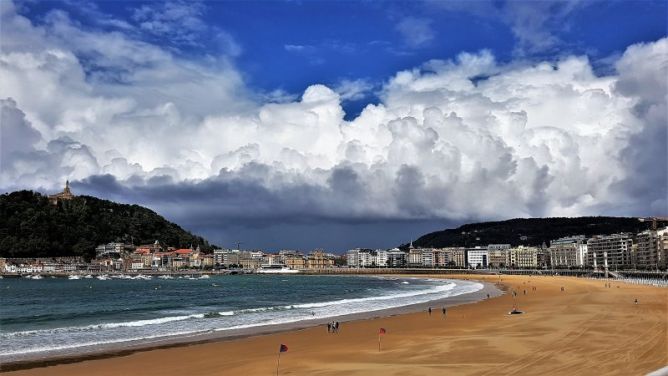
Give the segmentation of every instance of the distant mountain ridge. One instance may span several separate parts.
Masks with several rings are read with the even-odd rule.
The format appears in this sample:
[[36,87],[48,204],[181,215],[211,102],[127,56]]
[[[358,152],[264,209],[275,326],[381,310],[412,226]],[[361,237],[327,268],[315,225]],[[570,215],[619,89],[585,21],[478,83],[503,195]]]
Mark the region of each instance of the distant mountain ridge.
[[97,245],[115,241],[138,244],[149,244],[158,239],[163,246],[171,246],[181,248],[198,245],[206,252],[214,247],[205,239],[189,232],[159,215],[153,211],[142,206],[122,204],[89,196],[77,196],[68,200],[58,200],[57,204],[50,203],[48,196],[36,192],[24,190],[0,195],[0,257],[52,257],[76,255],[92,259]]
[[[454,229],[447,229],[426,234],[414,241],[413,245],[417,247],[432,247],[436,248],[460,246],[485,246],[489,244],[502,244],[539,246],[559,238],[574,235],[592,236],[626,232],[636,233],[651,228],[651,222],[642,222],[636,217],[556,217],[554,218],[520,218],[501,221],[466,224]],[[656,225],[663,226],[668,225],[668,221],[659,220]]]

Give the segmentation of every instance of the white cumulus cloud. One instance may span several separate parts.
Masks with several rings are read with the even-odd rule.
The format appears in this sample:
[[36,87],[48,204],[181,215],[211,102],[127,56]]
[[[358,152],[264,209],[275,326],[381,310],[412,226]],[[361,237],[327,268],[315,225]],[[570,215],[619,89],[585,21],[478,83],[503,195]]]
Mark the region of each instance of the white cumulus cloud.
[[597,77],[586,56],[567,56],[557,61],[499,64],[489,51],[465,52],[452,60],[435,60],[390,76],[381,91],[381,103],[368,105],[355,120],[345,121],[342,100],[356,99],[369,88],[364,81],[349,81],[334,89],[314,83],[298,99],[284,98],[276,103],[262,101],[247,89],[234,65],[223,59],[204,63],[182,60],[163,48],[121,34],[82,30],[63,13],[54,13],[40,26],[17,14],[11,3],[1,2],[3,35],[0,57],[0,96],[2,100],[2,166],[0,186],[5,190],[22,188],[57,189],[65,179],[75,180],[80,190],[112,195],[122,191],[123,195],[179,215],[176,206],[187,203],[191,217],[212,222],[221,217],[287,221],[318,217],[332,220],[417,219],[433,218],[466,219],[597,214],[645,214],[666,212],[666,68],[668,64],[668,39],[629,47],[617,63],[617,73]]

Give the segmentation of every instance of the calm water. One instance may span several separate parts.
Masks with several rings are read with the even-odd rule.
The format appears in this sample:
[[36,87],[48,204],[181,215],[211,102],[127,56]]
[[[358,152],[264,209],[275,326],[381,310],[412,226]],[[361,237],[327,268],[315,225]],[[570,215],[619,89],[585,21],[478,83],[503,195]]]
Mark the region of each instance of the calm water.
[[184,335],[276,324],[398,307],[473,292],[482,288],[481,284],[471,282],[402,278],[391,278],[340,276],[304,276],[241,275],[212,277],[208,279],[99,280],[95,279],[70,280],[46,278],[41,280],[19,279],[0,279],[0,361],[18,358],[22,355],[81,350],[88,347],[134,340],[145,340],[174,335]]

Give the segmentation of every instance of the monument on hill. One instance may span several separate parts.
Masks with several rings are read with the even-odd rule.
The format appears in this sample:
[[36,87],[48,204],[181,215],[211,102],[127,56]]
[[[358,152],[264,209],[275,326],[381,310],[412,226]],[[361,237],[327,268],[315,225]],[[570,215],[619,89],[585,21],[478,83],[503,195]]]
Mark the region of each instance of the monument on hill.
[[55,205],[57,204],[59,200],[70,200],[74,198],[75,197],[71,192],[69,185],[69,181],[67,179],[66,184],[64,189],[62,192],[48,196],[51,204]]

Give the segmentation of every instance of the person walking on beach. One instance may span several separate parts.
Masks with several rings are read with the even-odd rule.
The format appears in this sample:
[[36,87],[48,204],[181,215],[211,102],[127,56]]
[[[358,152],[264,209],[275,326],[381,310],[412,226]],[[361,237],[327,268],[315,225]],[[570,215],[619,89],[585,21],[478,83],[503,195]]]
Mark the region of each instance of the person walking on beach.
[[333,324],[329,323],[327,325],[327,329],[328,333],[331,333],[332,325]]
[[445,317],[447,313],[447,311],[446,307],[443,307],[442,310],[442,315]]
[[636,304],[637,306],[638,302],[638,299],[636,298],[634,302],[634,304]]
[[430,306],[428,309],[428,313],[431,317],[432,312],[432,308]]

